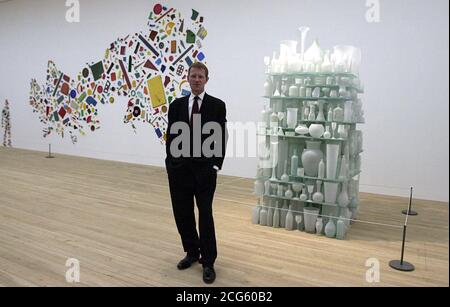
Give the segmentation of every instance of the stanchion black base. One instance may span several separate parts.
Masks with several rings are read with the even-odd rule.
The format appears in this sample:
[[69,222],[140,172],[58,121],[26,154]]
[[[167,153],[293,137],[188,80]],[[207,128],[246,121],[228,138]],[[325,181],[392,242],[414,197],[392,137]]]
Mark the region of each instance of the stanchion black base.
[[[418,214],[418,213],[414,211],[410,211],[409,214],[411,216],[417,216]],[[408,212],[407,210],[403,210],[402,212],[405,216],[406,214],[407,216]]]
[[53,156],[46,156],[46,158],[56,158]]
[[393,260],[389,262],[390,267],[400,271],[414,271],[415,269],[414,265],[411,264],[405,261],[403,261],[403,263],[399,260]]

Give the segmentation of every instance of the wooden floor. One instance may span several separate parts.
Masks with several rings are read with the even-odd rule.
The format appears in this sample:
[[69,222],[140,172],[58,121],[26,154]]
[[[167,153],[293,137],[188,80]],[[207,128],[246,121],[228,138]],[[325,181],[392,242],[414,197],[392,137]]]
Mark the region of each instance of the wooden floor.
[[[185,271],[178,271],[175,264],[184,256],[172,213],[165,170],[161,168],[59,155],[54,159],[45,159],[45,153],[13,149],[0,148],[0,286],[73,286],[65,281],[66,259],[73,258],[79,259],[81,270],[79,286],[204,286],[201,277],[201,266],[197,265]],[[428,201],[414,201],[414,208],[420,215],[409,219],[405,259],[416,266],[415,272],[400,272],[389,268],[388,261],[400,258],[402,228],[355,222],[346,240],[340,241],[297,231],[293,232],[250,224],[250,218],[255,199],[251,194],[253,185],[252,180],[220,175],[214,207],[219,256],[216,263],[217,279],[213,286],[449,286],[449,219],[448,204]],[[406,199],[366,194],[361,194],[360,220],[402,227],[405,217],[400,212],[409,204]],[[366,260],[374,257],[380,262],[380,283],[366,282]]]

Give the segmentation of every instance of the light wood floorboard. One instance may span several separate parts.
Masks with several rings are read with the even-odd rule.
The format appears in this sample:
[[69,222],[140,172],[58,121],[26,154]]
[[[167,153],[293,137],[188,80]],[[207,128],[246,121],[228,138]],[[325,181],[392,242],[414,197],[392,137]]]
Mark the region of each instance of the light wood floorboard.
[[[172,213],[166,173],[163,168],[76,157],[56,154],[56,159],[45,159],[46,153],[0,147],[0,286],[74,286],[65,281],[66,261],[69,257],[79,259],[81,267],[81,280],[77,286],[205,286],[201,278],[201,266],[197,265],[185,271],[178,271],[175,264],[184,256]],[[250,218],[255,199],[252,194],[253,180],[227,176],[219,176],[214,208],[219,256],[216,263],[217,279],[214,286],[449,286],[449,223],[448,203],[415,200],[413,205],[419,216],[409,218],[405,256],[405,260],[415,265],[416,271],[407,273],[395,271],[388,266],[390,260],[399,259],[404,218],[401,212],[408,204],[408,199],[361,193],[360,220],[397,226],[391,227],[358,222],[354,223],[346,240],[340,241],[296,231],[292,232],[250,224]],[[380,283],[366,282],[366,261],[371,257],[380,261]]]

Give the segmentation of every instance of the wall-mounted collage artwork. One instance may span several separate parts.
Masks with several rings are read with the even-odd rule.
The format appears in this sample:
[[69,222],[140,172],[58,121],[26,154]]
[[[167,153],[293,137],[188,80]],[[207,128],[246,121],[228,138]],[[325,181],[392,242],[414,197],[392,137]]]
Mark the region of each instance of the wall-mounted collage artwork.
[[40,121],[44,125],[43,137],[56,133],[62,137],[69,135],[74,145],[78,140],[78,136],[83,136],[89,131],[94,132],[102,127],[97,115],[102,111],[100,105],[116,103],[118,96],[126,97],[127,102],[124,106],[124,123],[130,124],[136,133],[136,122],[151,124],[159,141],[164,145],[166,138],[168,107],[176,98],[190,94],[190,88],[187,81],[188,69],[195,62],[205,62],[205,55],[202,49],[202,43],[208,33],[203,24],[205,19],[193,8],[191,18],[185,18],[175,9],[156,4],[149,14],[146,30],[128,35],[113,42],[107,47],[103,59],[86,64],[74,79],[59,70],[53,61],[48,62],[47,76],[45,85],[39,85],[35,79],[31,80],[30,103],[34,112],[39,114]]

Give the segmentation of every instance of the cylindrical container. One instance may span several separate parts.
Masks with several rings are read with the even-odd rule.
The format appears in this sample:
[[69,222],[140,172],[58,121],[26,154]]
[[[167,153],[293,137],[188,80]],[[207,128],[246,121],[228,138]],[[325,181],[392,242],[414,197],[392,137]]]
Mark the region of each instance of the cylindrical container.
[[293,176],[297,176],[298,163],[299,159],[297,155],[297,150],[294,150],[294,154],[291,158],[291,170],[290,175]]
[[336,202],[338,190],[339,183],[329,182],[324,182],[324,195],[325,201],[326,203],[335,204]]
[[289,87],[289,97],[299,97],[299,88],[295,85],[293,85]]
[[295,129],[297,125],[298,112],[298,108],[287,108],[287,127],[291,129]]
[[326,147],[326,178],[332,180],[336,179],[337,166],[340,149],[340,148],[339,144],[327,144]]

